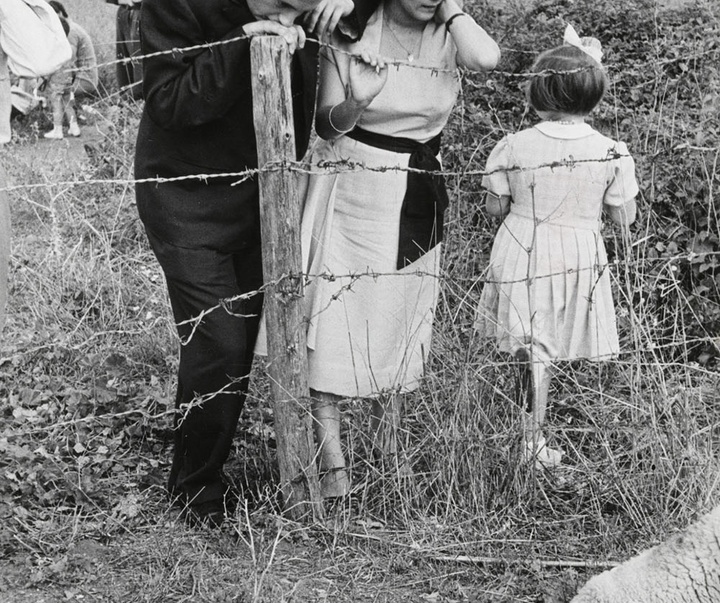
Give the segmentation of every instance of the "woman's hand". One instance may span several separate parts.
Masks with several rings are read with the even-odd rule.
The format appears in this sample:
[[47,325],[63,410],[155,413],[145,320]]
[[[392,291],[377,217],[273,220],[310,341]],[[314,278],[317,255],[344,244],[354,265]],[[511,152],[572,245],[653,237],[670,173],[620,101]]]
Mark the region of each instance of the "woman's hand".
[[349,96],[354,102],[363,107],[367,107],[370,103],[380,92],[387,81],[388,71],[385,60],[381,57],[364,49],[358,57],[352,57],[349,67]]
[[[334,94],[328,94],[327,89],[323,89],[323,82],[322,78],[320,93],[321,104],[318,109],[316,120],[316,130],[319,136],[326,140],[334,140],[352,130],[366,109],[383,88],[387,80],[388,70],[385,59],[368,51],[362,51],[359,56],[350,58],[347,87],[337,78]],[[338,101],[341,94],[345,100]]]
[[435,21],[439,24],[443,24],[453,15],[462,12],[463,2],[462,0],[443,0],[437,7],[435,15]]
[[317,6],[311,11],[305,14],[304,22],[308,31],[315,33],[320,38],[333,32],[341,18],[350,15],[354,8],[354,3],[350,0],[320,0]]
[[305,47],[306,35],[302,27],[298,25],[293,25],[289,27],[284,26],[274,21],[265,20],[263,21],[257,21],[243,25],[243,29],[248,36],[273,35],[277,35],[283,37],[286,41],[288,45],[290,54],[294,53],[296,49]]
[[[468,68],[473,71],[482,71],[494,69],[500,58],[500,51],[498,46],[482,27],[477,24],[471,15],[462,11],[462,0],[442,0],[435,12],[435,20],[439,23],[444,23],[458,50],[456,59],[459,66]],[[451,21],[449,27],[447,21]]]

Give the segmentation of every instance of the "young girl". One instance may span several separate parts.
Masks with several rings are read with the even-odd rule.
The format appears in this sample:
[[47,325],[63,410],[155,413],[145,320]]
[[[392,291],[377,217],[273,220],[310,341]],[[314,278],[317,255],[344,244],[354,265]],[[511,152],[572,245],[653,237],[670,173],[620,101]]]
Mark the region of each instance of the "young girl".
[[625,145],[600,134],[583,121],[603,97],[608,81],[599,60],[602,54],[597,39],[579,39],[570,26],[565,37],[567,44],[542,53],[536,61],[526,91],[528,102],[542,120],[537,126],[504,137],[491,152],[483,180],[488,214],[505,218],[497,233],[491,254],[487,282],[482,293],[476,327],[483,335],[495,338],[500,351],[512,353],[521,366],[517,400],[524,406],[524,457],[541,467],[558,466],[563,452],[547,447],[541,428],[545,414],[552,361],[582,358],[607,359],[620,352],[605,248],[600,233],[602,211],[613,221],[626,227],[635,220],[638,189],[634,173],[634,163]]

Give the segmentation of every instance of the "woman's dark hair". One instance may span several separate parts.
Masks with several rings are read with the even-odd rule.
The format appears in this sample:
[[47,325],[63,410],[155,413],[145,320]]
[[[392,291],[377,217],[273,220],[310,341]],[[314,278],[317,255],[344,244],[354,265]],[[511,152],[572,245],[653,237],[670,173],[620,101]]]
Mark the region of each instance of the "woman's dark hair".
[[62,3],[56,0],[50,0],[48,3],[58,15],[63,17],[67,19],[69,16],[65,8]]
[[536,60],[532,68],[531,77],[526,90],[528,102],[537,111],[578,115],[588,114],[596,107],[603,97],[607,86],[607,76],[599,63],[579,48],[569,45],[554,48],[543,53]]

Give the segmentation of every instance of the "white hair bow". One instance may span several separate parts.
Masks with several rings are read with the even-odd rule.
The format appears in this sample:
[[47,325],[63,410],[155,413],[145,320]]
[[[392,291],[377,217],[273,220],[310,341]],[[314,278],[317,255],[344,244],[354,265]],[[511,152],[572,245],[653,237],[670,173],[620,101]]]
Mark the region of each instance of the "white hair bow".
[[572,25],[568,24],[564,33],[563,41],[567,44],[578,48],[594,59],[600,64],[603,54],[603,53],[600,41],[593,37],[580,37]]

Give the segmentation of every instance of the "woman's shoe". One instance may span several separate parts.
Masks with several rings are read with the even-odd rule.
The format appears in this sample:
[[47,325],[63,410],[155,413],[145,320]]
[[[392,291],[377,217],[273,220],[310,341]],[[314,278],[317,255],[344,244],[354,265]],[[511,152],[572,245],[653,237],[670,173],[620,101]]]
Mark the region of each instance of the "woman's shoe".
[[319,475],[320,479],[321,495],[323,499],[341,499],[348,495],[350,491],[350,482],[347,473],[346,467],[336,467],[330,469],[320,470]]
[[76,123],[75,121],[70,123],[68,130],[68,135],[74,137],[78,137],[81,135],[81,131],[77,122]]

